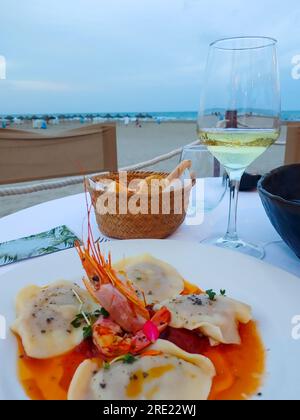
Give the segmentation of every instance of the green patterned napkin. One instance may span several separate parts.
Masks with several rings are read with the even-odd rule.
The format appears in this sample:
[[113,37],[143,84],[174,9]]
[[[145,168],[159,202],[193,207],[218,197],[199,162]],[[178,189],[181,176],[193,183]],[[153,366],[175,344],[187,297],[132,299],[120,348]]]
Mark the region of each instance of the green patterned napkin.
[[59,226],[49,231],[23,238],[7,242],[0,244],[0,267],[9,264],[15,263],[20,261],[53,253],[74,247],[75,241],[80,240],[65,226]]

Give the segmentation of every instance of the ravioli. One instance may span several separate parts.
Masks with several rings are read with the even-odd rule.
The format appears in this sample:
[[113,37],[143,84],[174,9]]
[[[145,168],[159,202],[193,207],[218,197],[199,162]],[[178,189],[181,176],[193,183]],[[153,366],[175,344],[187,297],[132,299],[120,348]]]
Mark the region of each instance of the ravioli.
[[77,370],[70,386],[68,396],[68,400],[165,400],[207,400],[211,389],[212,380],[216,373],[212,362],[204,356],[187,353],[168,341],[158,340],[150,349],[160,351],[159,355],[137,357],[133,364],[127,364],[121,361],[113,362],[108,369],[100,368],[97,361],[87,360],[82,363]]
[[241,344],[241,341],[238,329],[239,323],[247,324],[252,318],[251,307],[243,303],[224,296],[216,296],[214,300],[210,300],[206,294],[201,295],[188,295],[178,296],[172,299],[164,301],[154,307],[157,310],[164,306],[171,312],[171,319],[170,326],[176,328],[184,328],[190,330],[199,330],[205,336],[209,337],[212,346],[220,343],[229,344]]
[[177,270],[168,264],[148,254],[146,254],[135,257],[124,259],[113,266],[118,271],[120,275],[131,281],[137,288],[137,293],[142,291],[145,296],[147,304],[153,304],[180,294],[184,288],[184,280]]
[[16,305],[17,318],[12,327],[12,331],[20,336],[26,353],[29,357],[40,359],[45,359],[57,356],[69,352],[83,341],[83,329],[84,325],[76,329],[70,324],[80,310],[80,303],[74,293],[74,290],[83,302],[82,310],[86,312],[93,312],[98,306],[93,302],[88,293],[75,284],[67,281],[58,281],[46,287],[30,286],[23,289],[17,296]]

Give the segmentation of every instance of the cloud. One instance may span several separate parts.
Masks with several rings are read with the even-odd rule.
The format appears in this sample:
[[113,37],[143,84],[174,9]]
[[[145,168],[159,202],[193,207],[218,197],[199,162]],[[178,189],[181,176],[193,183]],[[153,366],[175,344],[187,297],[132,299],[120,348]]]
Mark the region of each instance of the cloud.
[[80,112],[98,110],[156,109],[163,108],[191,109],[198,106],[209,42],[222,37],[244,35],[265,35],[279,39],[279,57],[283,90],[283,106],[291,107],[299,101],[300,87],[291,77],[291,57],[300,53],[300,45],[297,30],[300,17],[300,0],[286,0],[282,3],[271,0],[163,0],[53,0],[49,6],[39,0],[12,0],[3,2],[1,12],[5,18],[1,24],[1,45],[0,54],[7,58],[7,81],[1,81],[1,92],[0,113],[6,113],[8,107],[15,110],[27,108],[29,113],[42,107],[48,107],[53,111],[59,109],[67,113],[73,106]]

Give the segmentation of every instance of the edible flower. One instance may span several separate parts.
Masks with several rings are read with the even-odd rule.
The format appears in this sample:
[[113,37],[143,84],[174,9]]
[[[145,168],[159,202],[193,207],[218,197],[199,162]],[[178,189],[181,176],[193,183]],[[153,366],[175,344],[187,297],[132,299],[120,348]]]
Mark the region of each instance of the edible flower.
[[155,343],[158,339],[160,334],[157,326],[150,320],[146,322],[143,327],[143,331],[146,337],[150,342]]

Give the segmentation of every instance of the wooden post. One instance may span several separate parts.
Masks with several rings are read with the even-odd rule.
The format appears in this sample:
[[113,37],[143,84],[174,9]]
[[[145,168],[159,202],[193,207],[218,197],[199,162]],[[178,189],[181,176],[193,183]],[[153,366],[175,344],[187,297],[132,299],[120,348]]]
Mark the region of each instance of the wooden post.
[[287,125],[287,132],[286,147],[285,160],[285,164],[289,164],[300,163],[300,122],[289,122]]

